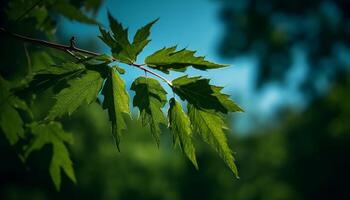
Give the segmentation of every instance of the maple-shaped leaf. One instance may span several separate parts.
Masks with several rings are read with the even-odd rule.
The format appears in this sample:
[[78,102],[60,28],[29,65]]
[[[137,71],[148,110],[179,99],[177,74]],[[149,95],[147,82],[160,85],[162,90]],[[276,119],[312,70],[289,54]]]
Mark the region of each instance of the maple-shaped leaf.
[[145,59],[145,63],[150,67],[164,72],[169,74],[169,70],[180,71],[185,71],[187,67],[191,66],[197,69],[203,70],[220,68],[228,66],[226,65],[218,64],[210,62],[205,60],[205,57],[201,56],[196,57],[194,54],[197,52],[185,49],[181,49],[183,50],[176,51],[176,46],[172,46],[174,47],[164,48],[157,51]]
[[110,73],[108,77],[102,90],[102,94],[104,95],[103,108],[108,109],[109,118],[112,124],[112,134],[114,135],[118,149],[119,151],[119,146],[120,138],[123,132],[127,129],[127,125],[125,119],[126,117],[130,117],[129,96],[125,88],[125,84],[118,74],[117,70],[114,68],[110,68]]
[[66,88],[60,91],[55,97],[57,101],[56,102],[49,112],[47,119],[52,120],[63,115],[67,113],[70,115],[72,113],[80,106],[85,103],[88,104],[96,100],[99,91],[100,91],[103,81],[103,80],[98,72],[88,70],[85,74],[83,74],[79,77],[72,79],[68,81],[69,87]]
[[76,180],[72,162],[69,156],[69,153],[65,143],[72,144],[73,142],[73,138],[71,134],[64,131],[60,123],[51,121],[53,122],[46,124],[31,123],[30,127],[31,131],[34,137],[30,143],[25,149],[24,157],[27,159],[30,154],[34,151],[40,150],[46,145],[52,145],[52,156],[49,169],[50,174],[53,182],[57,190],[61,189],[60,188],[61,182],[61,174],[62,170],[75,184]]
[[140,111],[140,116],[143,126],[149,126],[154,137],[156,141],[157,145],[159,145],[159,139],[161,131],[160,128],[160,124],[166,124],[165,118],[161,108],[163,108],[167,101],[166,96],[166,92],[157,80],[150,78],[143,77],[139,77],[132,83],[131,90],[135,91],[135,95],[133,101],[133,105],[138,107]]
[[205,110],[199,109],[192,105],[188,103],[188,114],[194,130],[196,133],[200,135],[203,140],[215,149],[233,173],[238,177],[238,173],[237,168],[234,162],[233,154],[227,142],[227,139],[223,130],[227,128],[220,114],[216,112],[209,110]]
[[240,107],[233,102],[229,97],[229,95],[221,93],[222,87],[214,86],[209,84],[209,79],[202,78],[198,76],[199,77],[189,77],[186,75],[176,79],[172,81],[174,88],[174,92],[179,95],[181,99],[186,100],[191,104],[199,108],[207,109],[211,109],[225,113],[229,112],[244,111]]
[[173,140],[175,145],[179,145],[182,150],[197,169],[198,169],[198,166],[195,154],[195,148],[193,144],[191,123],[189,118],[185,112],[184,112],[180,103],[178,102],[173,98],[171,98],[170,101],[170,107],[168,112],[169,122],[169,126],[173,135]]
[[108,12],[108,17],[111,30],[113,35],[101,27],[100,28],[101,36],[99,36],[101,40],[107,44],[111,49],[113,57],[120,61],[125,63],[130,64],[136,61],[137,56],[150,41],[148,38],[150,34],[150,30],[152,26],[157,20],[151,22],[138,30],[135,35],[132,44],[129,40],[128,35],[128,29],[123,27],[121,23],[119,22]]

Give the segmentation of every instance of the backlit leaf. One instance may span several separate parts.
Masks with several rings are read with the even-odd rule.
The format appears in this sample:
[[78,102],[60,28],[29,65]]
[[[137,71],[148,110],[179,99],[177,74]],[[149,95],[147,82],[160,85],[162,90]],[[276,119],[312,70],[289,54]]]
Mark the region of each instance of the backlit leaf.
[[68,80],[69,87],[64,89],[55,96],[57,100],[55,104],[51,109],[47,118],[48,119],[52,120],[63,115],[68,113],[69,115],[73,113],[78,107],[85,103],[88,104],[96,100],[98,93],[101,88],[103,80],[98,72],[92,71],[85,71],[87,72],[80,77],[74,79]]
[[190,120],[189,118],[183,110],[181,104],[177,102],[173,97],[171,100],[170,98],[170,107],[168,113],[169,120],[169,124],[171,131],[173,135],[174,144],[176,145],[179,144],[182,150],[197,169],[198,169],[198,166],[195,154],[195,148],[193,144],[192,135],[192,130]]
[[161,108],[163,108],[167,100],[166,97],[166,92],[157,80],[150,78],[142,77],[138,77],[133,83],[130,89],[136,92],[133,101],[133,105],[138,107],[140,111],[140,116],[143,126],[147,126],[150,127],[152,133],[158,145],[159,145],[159,139],[161,131],[159,126],[166,123],[164,115]]
[[112,134],[114,135],[118,149],[119,147],[120,138],[123,132],[127,129],[127,125],[124,117],[130,117],[129,96],[125,88],[125,83],[120,77],[118,73],[115,68],[110,68],[110,73],[107,79],[103,88],[102,93],[104,95],[103,108],[108,109],[109,118],[112,123]]
[[233,154],[227,142],[227,139],[223,130],[227,128],[220,114],[209,110],[201,110],[190,104],[188,104],[188,114],[190,119],[193,126],[194,131],[201,136],[201,138],[213,148],[215,149],[226,164],[235,175],[238,178],[238,173],[237,168],[234,162]]

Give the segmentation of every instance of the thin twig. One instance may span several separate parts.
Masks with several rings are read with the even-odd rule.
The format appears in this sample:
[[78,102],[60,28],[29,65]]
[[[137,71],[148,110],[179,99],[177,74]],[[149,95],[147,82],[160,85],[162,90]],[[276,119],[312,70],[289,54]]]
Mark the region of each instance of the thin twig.
[[[73,52],[77,52],[85,54],[92,56],[98,56],[102,54],[83,49],[77,48],[75,43],[76,43],[75,39],[73,36],[70,40],[70,45],[64,45],[57,43],[47,41],[33,38],[18,34],[10,32],[4,28],[0,27],[0,33],[22,41],[32,43],[38,45],[44,46],[62,51],[71,55],[75,56]],[[170,87],[173,87],[172,82],[167,79],[159,74],[151,70],[146,68],[144,64],[140,64],[132,63],[128,65],[130,65],[140,69],[153,75],[161,79],[167,83]],[[117,59],[113,58],[111,59],[114,61],[118,61]]]
[[32,66],[31,61],[28,50],[27,49],[25,42],[23,45],[25,54],[27,60],[28,70],[28,74],[31,74],[32,72]]
[[70,50],[66,50],[66,52],[76,59],[79,60],[81,59],[71,51]]

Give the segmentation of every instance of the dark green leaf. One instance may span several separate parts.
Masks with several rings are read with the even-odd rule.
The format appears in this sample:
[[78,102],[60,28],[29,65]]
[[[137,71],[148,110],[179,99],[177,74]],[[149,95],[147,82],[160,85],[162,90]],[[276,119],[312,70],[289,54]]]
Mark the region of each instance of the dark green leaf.
[[0,77],[0,111],[1,109],[0,116],[0,126],[2,131],[5,135],[11,145],[13,145],[17,143],[19,139],[23,137],[24,135],[23,122],[17,110],[18,108],[25,111],[29,111],[29,109],[24,101],[13,95],[9,90],[9,86],[10,84]]
[[102,85],[103,80],[98,72],[92,71],[88,71],[80,77],[74,79],[68,80],[69,87],[65,88],[58,94],[56,96],[57,101],[50,111],[47,119],[52,120],[63,115],[67,113],[70,115],[72,113],[80,106],[84,103],[90,104],[91,102],[95,101],[100,90]]
[[198,57],[194,56],[195,51],[191,51],[186,49],[181,49],[183,50],[176,51],[176,46],[172,46],[174,47],[164,48],[157,51],[145,59],[145,63],[150,67],[167,73],[171,70],[178,71],[185,71],[187,67],[191,66],[197,69],[203,70],[220,68],[228,66],[226,65],[218,64],[214,63],[204,60],[204,57]]
[[128,29],[124,28],[121,23],[116,20],[109,12],[108,17],[111,29],[113,36],[107,31],[100,27],[101,36],[99,36],[111,49],[113,57],[120,61],[128,64],[132,63],[136,61],[137,56],[150,41],[148,38],[150,34],[150,30],[152,26],[157,20],[151,22],[138,30],[135,35],[132,44],[129,40],[128,35]]
[[73,138],[71,134],[64,131],[60,123],[56,122],[51,122],[48,124],[40,124],[34,123],[30,125],[31,131],[33,133],[34,137],[29,146],[25,150],[25,159],[34,151],[42,149],[44,145],[51,144],[53,149],[53,154],[51,160],[49,171],[53,182],[57,190],[61,189],[60,188],[61,182],[61,169],[75,184],[76,182],[72,161],[70,159],[68,150],[65,143],[73,144]]
[[171,129],[173,135],[174,145],[179,144],[181,148],[186,155],[196,168],[198,169],[198,166],[195,154],[195,148],[193,144],[192,136],[192,132],[190,120],[186,114],[183,110],[181,104],[180,104],[173,98],[171,99],[170,100],[170,107],[168,113],[170,129]]
[[175,93],[179,95],[181,99],[186,100],[191,104],[199,108],[208,109],[212,109],[223,113],[241,111],[243,110],[231,100],[228,95],[220,93],[221,87],[214,86],[209,84],[210,79],[206,79],[199,77],[188,77],[187,75],[178,78],[172,81],[174,88]]
[[167,100],[166,97],[166,92],[157,80],[150,78],[143,77],[139,77],[132,83],[131,90],[136,92],[135,96],[133,100],[133,105],[138,107],[140,111],[140,116],[143,126],[149,126],[153,135],[156,141],[159,146],[159,139],[161,131],[159,126],[166,123],[164,115],[161,108],[163,108]]
[[130,117],[129,96],[125,88],[125,84],[123,80],[119,76],[115,68],[110,68],[110,73],[103,88],[102,93],[104,95],[103,108],[108,109],[109,118],[112,123],[112,132],[115,137],[118,150],[119,146],[120,138],[123,132],[127,129],[127,125],[124,117]]
[[227,165],[235,175],[238,178],[238,173],[237,168],[234,162],[234,158],[231,150],[227,142],[227,139],[223,130],[227,128],[221,116],[217,113],[212,111],[199,109],[192,105],[188,103],[188,112],[194,131],[200,135],[205,142],[206,142],[216,150]]
[[144,26],[137,31],[134,37],[132,45],[135,53],[136,55],[137,56],[150,41],[148,38],[150,34],[150,30],[153,25],[154,24],[159,20],[157,19],[153,21]]
[[[113,43],[110,46],[112,51],[113,57],[114,57],[122,62],[128,63],[128,64],[132,63],[136,60],[136,56],[129,41],[128,36],[128,29],[124,29],[121,23],[119,23],[108,11],[108,17],[110,25],[111,30],[113,34],[113,38],[112,39]],[[110,38],[108,35],[107,38],[103,40],[108,42],[109,44],[110,42]],[[102,32],[102,37],[106,36],[106,34]]]

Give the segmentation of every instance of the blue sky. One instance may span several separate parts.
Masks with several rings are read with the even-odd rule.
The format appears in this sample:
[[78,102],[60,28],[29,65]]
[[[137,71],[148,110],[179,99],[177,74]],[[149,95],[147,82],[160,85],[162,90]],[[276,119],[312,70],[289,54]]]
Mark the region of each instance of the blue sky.
[[[298,78],[301,78],[305,72],[305,58],[300,50],[297,49],[293,51],[295,66],[288,75],[289,83],[286,88],[282,88],[278,85],[270,84],[260,92],[255,91],[254,87],[256,68],[257,64],[254,56],[248,55],[229,60],[220,58],[217,52],[217,46],[220,40],[224,28],[219,18],[220,6],[220,2],[211,0],[110,0],[105,3],[97,14],[97,20],[108,28],[107,14],[107,10],[125,26],[129,28],[129,33],[131,38],[138,28],[159,17],[160,19],[152,29],[151,34],[152,41],[144,50],[138,58],[138,63],[143,63],[143,59],[148,55],[165,46],[178,45],[179,48],[187,48],[193,50],[197,50],[197,55],[204,55],[209,60],[219,63],[230,64],[230,67],[204,72],[191,69],[186,72],[190,75],[199,75],[211,78],[211,83],[225,87],[224,91],[229,94],[237,103],[243,107],[246,112],[242,114],[234,114],[234,118],[236,122],[235,129],[242,133],[249,131],[251,127],[260,124],[264,124],[269,119],[273,118],[273,111],[278,107],[282,105],[297,105],[300,107],[303,103],[302,98],[297,90]],[[63,19],[59,27],[68,37],[74,35],[81,41],[99,36],[98,27],[73,22]],[[128,89],[133,79],[140,75],[144,75],[143,71],[130,67],[125,67],[128,73],[124,76]],[[181,76],[181,73],[172,73],[169,75],[163,74],[170,79]],[[103,53],[110,53],[108,48],[100,42],[100,48]],[[164,85],[164,86],[171,95],[171,90]]]

